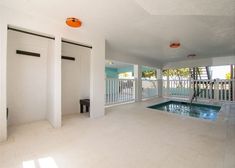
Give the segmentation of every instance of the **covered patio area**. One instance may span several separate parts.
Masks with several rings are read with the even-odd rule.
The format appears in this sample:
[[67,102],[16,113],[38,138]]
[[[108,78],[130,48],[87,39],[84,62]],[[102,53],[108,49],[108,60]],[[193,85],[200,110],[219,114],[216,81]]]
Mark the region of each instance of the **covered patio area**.
[[151,168],[155,167],[162,168],[226,168],[232,168],[235,164],[235,148],[234,134],[235,124],[235,114],[234,116],[235,105],[227,104],[223,105],[223,109],[217,121],[213,122],[187,117],[146,108],[146,107],[155,103],[163,101],[163,99],[153,99],[147,101],[106,108],[106,117],[92,120],[80,114],[68,115],[63,118],[63,127],[60,129],[53,129],[48,122],[44,121],[18,126],[13,126],[9,128],[10,135],[9,141],[1,146],[1,151],[4,155],[0,156],[0,167],[5,167],[18,168],[24,165],[32,165],[36,168],[38,164],[47,164],[53,165],[49,168],[59,168],[66,167],[75,168],[79,167],[88,168],[94,167],[101,168],[128,168],[132,167],[139,168]]
[[235,0],[193,0],[167,1],[155,0],[98,0],[49,0],[0,0],[0,168],[235,168],[235,31]]
[[[122,104],[123,103],[146,100],[158,97],[163,98],[173,98],[184,99],[190,103],[197,102],[219,103],[228,102],[235,102],[235,66],[229,63],[225,64],[219,63],[216,65],[211,64],[206,66],[199,66],[203,64],[197,66],[189,67],[186,65],[175,67],[175,65],[171,65],[170,67],[161,68],[153,67],[149,67],[141,65],[133,65],[127,70],[123,71],[127,74],[127,77],[122,77],[123,72],[121,73],[116,72],[116,77],[114,78],[106,75],[106,95],[105,93],[106,101],[106,106]],[[124,64],[129,64],[127,63],[121,63]],[[131,75],[128,76],[129,72]],[[235,60],[230,60],[234,62]],[[106,72],[107,75],[107,69]]]

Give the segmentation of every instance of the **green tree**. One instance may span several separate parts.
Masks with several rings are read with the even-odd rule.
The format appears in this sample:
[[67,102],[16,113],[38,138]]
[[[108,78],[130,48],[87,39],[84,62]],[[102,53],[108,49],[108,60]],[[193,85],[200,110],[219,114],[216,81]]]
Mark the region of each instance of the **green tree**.
[[184,78],[188,78],[190,76],[190,72],[189,68],[181,68],[177,69],[171,69],[163,70],[163,76],[167,76],[171,77],[173,80],[178,80],[179,82],[179,83],[178,87],[182,87],[182,81]]
[[171,69],[163,70],[163,76],[168,76],[174,79],[182,80],[184,78],[188,78],[190,74],[189,68],[181,68],[179,69]]
[[156,70],[147,70],[142,72],[142,76],[143,78],[147,78],[156,77]]

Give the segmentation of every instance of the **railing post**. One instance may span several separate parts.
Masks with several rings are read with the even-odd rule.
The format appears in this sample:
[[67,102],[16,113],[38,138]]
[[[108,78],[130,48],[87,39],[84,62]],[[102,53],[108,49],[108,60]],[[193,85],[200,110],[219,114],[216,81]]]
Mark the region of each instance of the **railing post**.
[[192,84],[191,86],[192,78],[190,76],[188,81],[189,83],[188,90],[189,88],[189,99],[191,99],[193,95],[192,90],[192,86],[191,88]]
[[235,101],[235,79],[232,79],[232,83],[233,89],[232,88],[233,94],[232,92],[233,98],[232,102],[233,101]]
[[166,87],[167,91],[167,97],[171,96],[170,95],[170,83],[169,76],[167,76],[167,89]]
[[209,83],[210,88],[209,93],[211,101],[213,99],[212,94],[212,89],[213,91],[212,85],[213,87],[212,82],[212,80],[210,80]]
[[217,78],[215,81],[215,89],[214,93],[215,95],[214,96],[216,101],[219,101],[219,81]]
[[142,101],[142,72],[141,65],[134,65],[134,69],[135,85],[135,101],[138,102]]
[[162,69],[157,69],[157,91],[158,97],[162,97],[163,95],[163,84],[162,73]]
[[232,101],[232,79],[230,79],[228,83],[228,101]]

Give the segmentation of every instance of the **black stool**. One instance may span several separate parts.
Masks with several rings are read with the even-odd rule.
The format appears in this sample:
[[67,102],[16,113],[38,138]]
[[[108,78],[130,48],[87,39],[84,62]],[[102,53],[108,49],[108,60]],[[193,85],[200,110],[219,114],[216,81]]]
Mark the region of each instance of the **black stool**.
[[89,112],[90,104],[90,99],[81,99],[80,102],[80,112],[83,113],[83,108],[85,105],[86,109],[86,112]]

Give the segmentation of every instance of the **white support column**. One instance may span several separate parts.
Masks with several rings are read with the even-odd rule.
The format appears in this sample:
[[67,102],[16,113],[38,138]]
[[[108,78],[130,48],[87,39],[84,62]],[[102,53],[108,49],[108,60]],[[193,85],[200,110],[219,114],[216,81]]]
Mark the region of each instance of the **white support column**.
[[54,45],[52,45],[53,51],[49,57],[48,60],[48,109],[47,118],[50,123],[56,128],[60,128],[61,126],[61,120],[62,116],[61,107],[61,44],[61,35],[60,37],[59,35],[55,37]]
[[135,85],[135,101],[138,102],[142,101],[142,70],[141,65],[134,65],[134,69]]
[[101,37],[99,37],[93,41],[91,54],[91,58],[90,62],[91,66],[90,75],[91,73],[90,80],[90,117],[93,118],[101,117],[105,115],[105,39]]
[[7,138],[7,120],[6,116],[7,116],[6,112],[7,104],[7,97],[6,88],[7,70],[7,24],[3,23],[0,23],[0,142],[5,141]]
[[[158,80],[158,86],[157,84],[158,88],[158,97],[162,97],[163,95],[163,84],[162,73],[162,69],[157,69],[157,74],[158,78],[157,82]],[[169,91],[169,85],[168,87],[169,83],[169,79],[168,77],[167,85],[168,89],[167,87],[167,95]]]
[[62,40],[61,36],[56,36],[55,39],[55,62],[56,60],[55,67],[55,80],[56,84],[55,85],[55,102],[56,121],[55,119],[56,123],[55,122],[54,126],[60,128],[62,124],[62,110],[61,103],[62,105],[61,96],[62,96],[61,91],[62,91],[61,86],[61,74],[62,76],[61,70],[62,66],[61,68],[62,62],[61,58],[62,52]]

